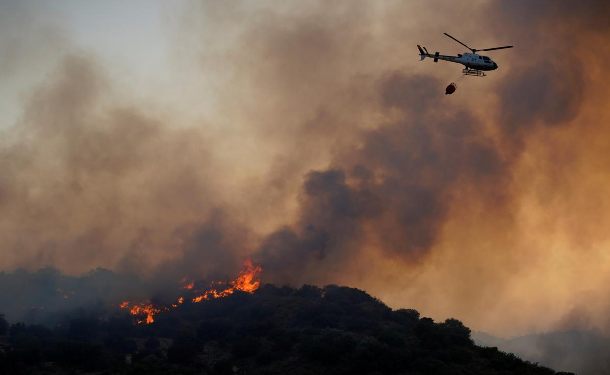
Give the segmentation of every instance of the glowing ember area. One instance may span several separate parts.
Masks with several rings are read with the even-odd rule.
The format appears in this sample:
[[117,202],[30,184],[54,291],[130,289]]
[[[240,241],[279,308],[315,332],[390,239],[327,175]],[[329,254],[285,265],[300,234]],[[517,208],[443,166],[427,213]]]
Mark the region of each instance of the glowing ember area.
[[178,304],[182,304],[184,301],[184,297],[180,297],[178,300],[177,304],[173,304],[172,303],[172,307],[177,307],[178,305]]
[[194,285],[194,281],[192,281],[186,285],[180,288],[183,289],[189,289],[187,290],[193,289]]
[[[179,282],[185,285],[180,288],[189,290],[200,295],[190,299],[194,304],[206,300],[224,297],[234,293],[237,290],[252,293],[258,289],[260,285],[259,276],[262,270],[260,266],[253,265],[249,258],[244,263],[244,265],[237,278],[229,282],[212,282],[208,291],[201,293],[194,289],[194,280],[190,280],[185,277]],[[154,322],[153,316],[160,312],[169,310],[169,307],[162,306],[154,307],[148,300],[144,303],[133,303],[126,301],[120,304],[120,308],[129,310],[130,314],[138,317],[137,324],[145,323],[149,324]],[[185,298],[181,296],[176,303],[170,305],[174,308],[183,303]]]
[[61,294],[63,299],[67,299],[69,298],[68,293],[74,295],[75,293],[74,291],[64,292],[62,289],[58,288],[55,290],[60,294]]
[[[211,289],[207,291],[202,295],[196,297],[192,299],[192,302],[196,303],[200,302],[204,300],[215,298],[225,297],[230,294],[234,293],[234,288],[231,287],[226,289],[219,292],[215,289]],[[220,284],[222,283],[217,283]]]
[[186,289],[190,290],[193,289],[194,285],[194,281],[192,278],[189,282],[189,278],[185,277],[179,282],[182,284],[187,284],[182,286],[181,285],[181,289]]
[[124,309],[129,309],[130,313],[138,318],[137,320],[138,324],[146,322],[148,324],[154,322],[153,316],[162,311],[166,311],[170,308],[161,306],[159,307],[155,307],[148,301],[145,303],[134,304],[130,306],[130,302],[126,301],[121,303],[120,307]]

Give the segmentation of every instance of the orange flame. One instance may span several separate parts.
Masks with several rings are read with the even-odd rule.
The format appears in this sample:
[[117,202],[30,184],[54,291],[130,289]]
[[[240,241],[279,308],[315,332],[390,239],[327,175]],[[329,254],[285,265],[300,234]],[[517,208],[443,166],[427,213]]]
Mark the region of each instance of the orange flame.
[[[234,293],[235,290],[246,291],[244,292],[252,293],[258,289],[260,285],[260,281],[256,280],[262,270],[260,266],[254,266],[249,258],[244,262],[244,266],[236,279],[229,283],[231,286],[219,291],[215,289],[211,289],[207,291],[202,295],[192,299],[192,302],[197,303],[205,299],[225,297]],[[223,285],[219,281],[218,285]]]
[[[145,303],[133,304],[130,308],[130,302],[126,301],[121,303],[120,307],[124,309],[129,309],[131,314],[137,317],[139,317],[137,321],[139,325],[140,324],[145,322],[148,324],[154,322],[153,316],[160,312],[169,310],[169,308],[163,306],[155,307],[148,301]],[[144,319],[143,316],[147,316]]]
[[250,259],[247,259],[244,263],[244,267],[238,276],[236,280],[231,282],[235,289],[247,292],[252,293],[258,289],[260,285],[260,281],[258,280],[254,281],[254,279],[258,279],[260,272],[262,272],[262,267],[253,265]]
[[[181,287],[181,289],[186,289],[190,290],[193,289],[194,285],[194,280],[191,280],[188,284]],[[186,277],[181,280],[181,283],[186,283],[187,281]]]
[[[258,289],[260,285],[259,276],[262,270],[260,266],[254,266],[249,258],[244,262],[244,266],[236,279],[228,283],[220,282],[214,282],[210,285],[210,289],[204,292],[203,294],[192,299],[192,302],[196,303],[209,299],[225,297],[233,293],[237,290],[252,293]],[[154,322],[153,316],[160,312],[169,310],[169,307],[161,306],[154,307],[148,300],[144,303],[132,303],[125,301],[120,304],[120,308],[129,310],[130,314],[138,317],[137,322],[139,324],[146,322],[148,324]],[[182,289],[193,290],[194,286],[194,280],[192,280],[186,285],[180,288]],[[170,306],[175,307],[184,302],[184,297],[180,297],[177,302]],[[184,277],[180,282],[187,283],[188,278]],[[220,290],[223,285],[224,289]]]

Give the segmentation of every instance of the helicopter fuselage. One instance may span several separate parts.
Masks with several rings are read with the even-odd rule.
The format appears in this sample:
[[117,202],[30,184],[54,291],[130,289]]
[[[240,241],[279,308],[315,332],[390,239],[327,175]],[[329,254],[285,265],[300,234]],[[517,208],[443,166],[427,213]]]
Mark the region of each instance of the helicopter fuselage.
[[435,62],[441,60],[458,63],[463,65],[467,68],[484,71],[490,71],[495,70],[499,67],[494,61],[487,56],[480,55],[475,53],[466,53],[462,54],[458,54],[457,56],[452,56],[436,54],[424,54],[423,57],[428,57],[433,58]]

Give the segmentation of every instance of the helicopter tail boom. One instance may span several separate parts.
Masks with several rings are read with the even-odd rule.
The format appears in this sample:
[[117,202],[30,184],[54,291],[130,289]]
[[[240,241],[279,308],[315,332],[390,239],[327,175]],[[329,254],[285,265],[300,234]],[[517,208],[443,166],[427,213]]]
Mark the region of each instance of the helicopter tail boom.
[[462,56],[453,56],[441,55],[438,51],[433,54],[429,53],[426,48],[419,45],[416,46],[418,47],[420,54],[420,61],[422,61],[427,57],[432,58],[435,63],[441,60],[453,62],[459,62],[455,59]]

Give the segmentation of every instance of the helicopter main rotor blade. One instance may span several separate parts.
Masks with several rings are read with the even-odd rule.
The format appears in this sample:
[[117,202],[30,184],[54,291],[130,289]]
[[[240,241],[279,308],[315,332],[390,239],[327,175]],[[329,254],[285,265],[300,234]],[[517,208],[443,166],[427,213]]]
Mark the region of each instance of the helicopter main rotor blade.
[[485,49],[475,50],[478,51],[486,51],[497,50],[502,49],[513,48],[513,46],[503,46],[501,47],[497,47]]
[[447,36],[464,46],[470,50],[474,52],[475,50],[469,47],[465,44],[448,34],[447,33],[443,33]]

